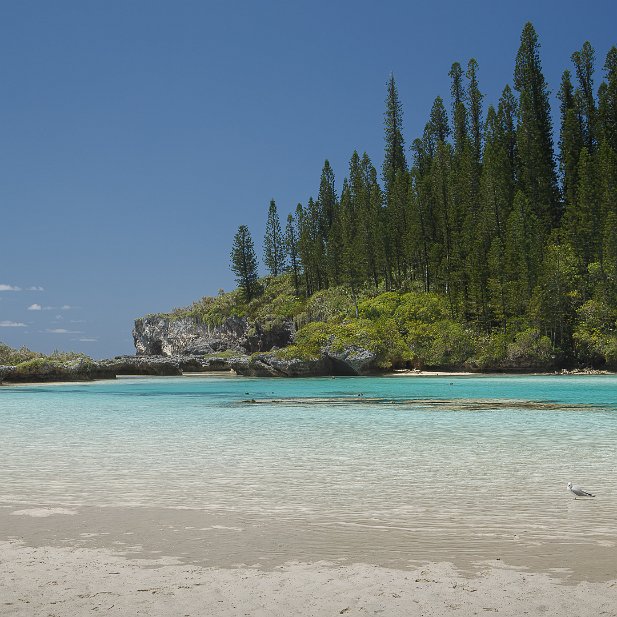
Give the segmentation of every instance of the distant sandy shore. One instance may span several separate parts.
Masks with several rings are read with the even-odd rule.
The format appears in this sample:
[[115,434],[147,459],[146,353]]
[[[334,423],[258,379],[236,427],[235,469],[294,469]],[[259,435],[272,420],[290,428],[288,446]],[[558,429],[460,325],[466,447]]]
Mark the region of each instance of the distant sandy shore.
[[386,377],[450,377],[464,376],[485,377],[511,377],[534,376],[587,376],[610,375],[617,375],[617,373],[603,370],[582,370],[542,372],[517,372],[513,371],[499,372],[476,372],[454,371],[440,371],[424,370],[403,369],[390,372],[385,374]]
[[547,575],[504,567],[498,562],[486,563],[478,575],[468,579],[447,563],[432,563],[418,569],[398,570],[364,564],[338,565],[326,563],[288,563],[269,571],[254,567],[221,569],[182,564],[173,559],[145,560],[126,559],[120,554],[104,549],[27,547],[16,540],[0,543],[0,615],[72,617],[87,615],[138,615],[180,617],[292,616],[383,615],[394,617],[458,615],[464,617],[494,613],[504,616],[518,617],[522,615],[612,617],[617,616],[617,582],[562,584]]
[[[527,373],[521,372],[476,372],[454,371],[442,371],[402,369],[374,376],[391,377],[497,377],[544,376],[582,376],[617,375],[617,372],[605,371],[580,371]],[[234,379],[237,375],[226,370],[220,371],[186,372],[179,376],[125,375],[120,375],[113,379],[80,380],[66,381],[0,382],[0,388],[5,387],[9,388],[39,386],[66,386],[80,384],[92,384],[120,380],[127,380],[170,379],[212,377]]]
[[414,370],[396,370],[390,373],[386,373],[385,376],[390,377],[426,377],[428,376],[443,377],[465,376],[482,375],[477,373],[458,371],[436,371]]

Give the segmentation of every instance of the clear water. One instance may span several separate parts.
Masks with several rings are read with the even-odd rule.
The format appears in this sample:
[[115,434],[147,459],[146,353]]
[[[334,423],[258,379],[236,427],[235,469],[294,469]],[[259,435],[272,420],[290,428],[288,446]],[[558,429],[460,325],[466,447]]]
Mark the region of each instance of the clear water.
[[[576,537],[606,544],[617,537],[617,378],[613,376],[506,377],[263,379],[214,377],[204,378],[138,379],[79,384],[0,388],[0,502],[76,506],[146,506],[195,509],[311,524],[396,529],[420,533],[428,544],[450,538],[451,544],[469,533],[487,537],[526,532],[543,541]],[[565,489],[569,479],[597,493],[597,499],[583,512]],[[552,403],[528,407],[516,401]]]

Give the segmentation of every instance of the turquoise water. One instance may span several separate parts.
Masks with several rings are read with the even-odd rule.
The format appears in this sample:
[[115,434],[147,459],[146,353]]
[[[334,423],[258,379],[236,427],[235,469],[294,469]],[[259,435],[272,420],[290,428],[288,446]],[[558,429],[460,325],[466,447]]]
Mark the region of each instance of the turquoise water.
[[[122,380],[84,384],[0,388],[1,455],[0,460],[0,502],[7,504],[35,504],[75,506],[148,506],[197,509],[323,525],[352,525],[390,529],[421,530],[427,540],[472,533],[488,536],[527,532],[543,540],[573,536],[608,542],[617,535],[617,377],[611,376],[389,378],[255,379],[215,377]],[[570,479],[599,495],[593,503],[574,502],[564,486]],[[543,404],[523,405],[518,400]]]

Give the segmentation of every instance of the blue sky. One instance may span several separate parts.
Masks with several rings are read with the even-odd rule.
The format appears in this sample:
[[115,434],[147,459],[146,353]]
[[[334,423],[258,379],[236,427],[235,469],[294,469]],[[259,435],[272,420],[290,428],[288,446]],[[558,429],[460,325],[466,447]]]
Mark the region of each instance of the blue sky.
[[133,352],[131,330],[134,317],[185,305],[200,297],[235,286],[228,262],[232,236],[240,223],[250,227],[260,253],[268,201],[275,197],[282,216],[316,192],[324,158],[330,158],[340,187],[352,150],[366,151],[381,166],[383,143],[382,124],[386,81],[390,72],[395,73],[405,114],[405,136],[408,144],[421,132],[435,95],[448,96],[450,63],[476,57],[486,103],[495,102],[505,83],[511,81],[520,30],[531,19],[540,35],[543,69],[554,93],[572,52],[590,39],[597,54],[597,85],[607,50],[617,42],[617,4],[602,0],[586,6],[573,1],[465,2],[347,2],[65,1],[4,2],[0,8],[0,231],[0,341],[42,350],[75,349],[97,357]]

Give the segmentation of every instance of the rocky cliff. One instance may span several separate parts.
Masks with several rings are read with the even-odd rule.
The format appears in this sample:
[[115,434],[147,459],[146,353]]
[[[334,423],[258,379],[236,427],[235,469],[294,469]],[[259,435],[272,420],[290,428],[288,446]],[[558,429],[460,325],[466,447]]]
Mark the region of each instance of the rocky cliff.
[[148,316],[136,320],[133,331],[133,336],[137,355],[160,355],[165,356],[214,354],[227,351],[243,354],[269,351],[274,348],[283,348],[293,341],[294,326],[292,321],[277,319],[265,322],[250,321],[243,317],[232,316],[227,318],[219,325],[209,325],[191,317],[171,318],[164,316]]
[[[377,371],[377,359],[374,353],[352,345],[338,351],[331,350],[329,344],[323,347],[318,357],[313,359],[278,357],[272,351],[286,347],[294,342],[295,329],[292,320],[275,319],[260,321],[235,316],[225,319],[220,325],[212,326],[191,317],[169,317],[162,314],[136,319],[133,334],[137,357],[151,360],[162,359],[170,360],[182,371],[227,370],[233,369],[238,374],[252,376],[281,376],[354,375],[369,374]],[[157,370],[159,365],[154,361]]]

